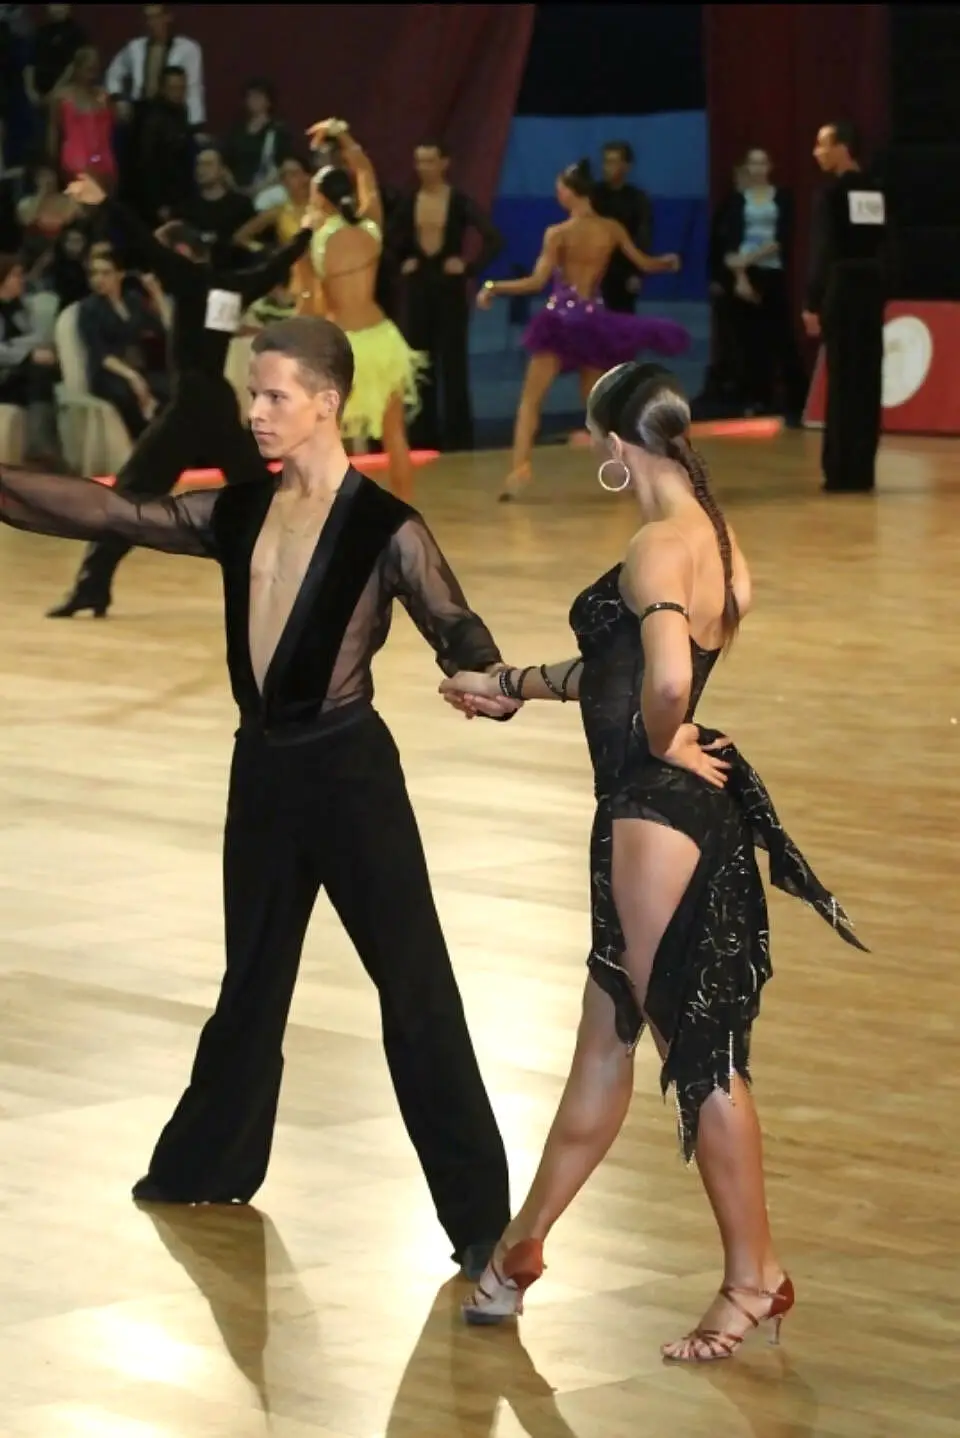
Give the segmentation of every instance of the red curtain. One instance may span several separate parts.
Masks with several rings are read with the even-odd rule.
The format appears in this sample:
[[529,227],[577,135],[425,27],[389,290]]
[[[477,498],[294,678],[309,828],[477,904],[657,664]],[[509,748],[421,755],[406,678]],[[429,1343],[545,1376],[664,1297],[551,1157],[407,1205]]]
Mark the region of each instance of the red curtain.
[[[275,4],[175,5],[174,16],[181,33],[199,41],[204,51],[208,117],[218,134],[239,114],[243,81],[252,76],[268,76],[277,86],[283,116],[298,129],[334,114],[348,119],[385,182],[402,187],[412,183],[412,149],[425,138],[445,142],[454,158],[455,182],[485,206],[493,199],[532,31],[535,6],[531,4]],[[76,10],[107,63],[127,40],[142,32],[142,6],[87,3]]]
[[794,192],[797,211],[793,284],[798,312],[807,265],[811,205],[821,178],[811,154],[817,129],[832,119],[849,118],[861,129],[869,153],[886,140],[888,108],[887,49],[889,6],[877,4],[712,4],[704,6],[705,54],[711,160],[711,196],[714,204],[729,191],[733,167],[751,145],[768,150],[775,164],[774,178]]

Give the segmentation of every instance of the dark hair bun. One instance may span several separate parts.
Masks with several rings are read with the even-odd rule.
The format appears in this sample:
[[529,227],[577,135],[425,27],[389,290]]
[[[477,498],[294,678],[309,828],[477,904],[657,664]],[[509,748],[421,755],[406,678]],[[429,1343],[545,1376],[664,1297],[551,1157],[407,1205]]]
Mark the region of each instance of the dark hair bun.
[[346,170],[337,166],[328,166],[318,172],[316,180],[318,190],[336,209],[349,224],[358,223],[358,208],[352,178]]
[[565,168],[562,172],[560,178],[566,188],[579,197],[586,197],[591,194],[594,184],[590,160],[585,158]]

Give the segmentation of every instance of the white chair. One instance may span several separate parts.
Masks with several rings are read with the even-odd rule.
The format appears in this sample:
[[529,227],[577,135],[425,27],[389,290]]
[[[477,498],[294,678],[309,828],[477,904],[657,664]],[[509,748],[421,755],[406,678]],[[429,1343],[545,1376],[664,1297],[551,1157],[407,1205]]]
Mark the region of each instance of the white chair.
[[108,402],[92,394],[89,389],[86,356],[78,328],[79,303],[74,303],[63,310],[56,320],[54,339],[63,379],[56,387],[56,395],[61,443],[66,463],[82,474],[92,476],[116,475],[131,454],[132,442],[119,412]]
[[[22,463],[26,443],[25,412],[20,406],[0,404],[0,461],[14,465]],[[31,331],[36,334],[40,343],[53,344],[54,318],[58,302],[56,296],[42,293],[26,297],[25,304],[32,321]]]
[[22,462],[25,448],[25,425],[24,410],[18,406],[7,404],[0,404],[0,461],[12,465],[17,465]]

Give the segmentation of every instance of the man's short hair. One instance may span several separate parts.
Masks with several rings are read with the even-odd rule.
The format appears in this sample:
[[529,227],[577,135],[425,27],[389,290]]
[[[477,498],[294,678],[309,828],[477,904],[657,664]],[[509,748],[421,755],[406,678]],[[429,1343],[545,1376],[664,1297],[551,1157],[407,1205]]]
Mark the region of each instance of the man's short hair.
[[615,153],[620,156],[624,164],[629,165],[633,164],[635,159],[634,152],[631,145],[628,142],[619,140],[613,140],[603,144],[603,153]]
[[346,333],[330,320],[309,316],[297,316],[268,324],[253,340],[252,354],[275,353],[287,356],[296,362],[305,387],[315,391],[328,385],[337,390],[339,397],[338,413],[342,413],[353,386],[354,372],[354,356]]
[[842,119],[826,123],[827,126],[833,133],[835,143],[846,147],[852,159],[858,159],[861,147],[861,142],[858,130],[854,123],[847,119]]

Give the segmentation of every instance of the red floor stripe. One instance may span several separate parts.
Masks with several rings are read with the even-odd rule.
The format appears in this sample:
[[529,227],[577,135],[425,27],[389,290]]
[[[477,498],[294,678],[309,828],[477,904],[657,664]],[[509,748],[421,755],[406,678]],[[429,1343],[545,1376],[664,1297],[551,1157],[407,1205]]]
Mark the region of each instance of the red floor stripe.
[[783,428],[783,420],[778,417],[759,417],[697,422],[691,425],[691,434],[697,437],[742,438],[768,439],[777,436]]
[[[219,469],[196,469],[184,471],[177,485],[179,489],[216,486],[223,483],[223,475]],[[384,470],[389,462],[386,455],[378,453],[354,457],[352,461],[357,469],[366,474]],[[421,467],[434,461],[440,457],[439,451],[413,451],[410,456],[415,467]],[[111,486],[115,483],[115,476],[95,476],[98,482]],[[279,464],[273,464],[269,467],[275,472],[280,468]]]

